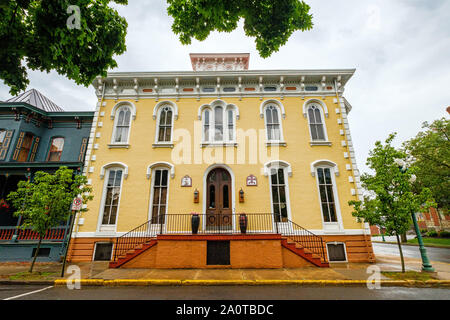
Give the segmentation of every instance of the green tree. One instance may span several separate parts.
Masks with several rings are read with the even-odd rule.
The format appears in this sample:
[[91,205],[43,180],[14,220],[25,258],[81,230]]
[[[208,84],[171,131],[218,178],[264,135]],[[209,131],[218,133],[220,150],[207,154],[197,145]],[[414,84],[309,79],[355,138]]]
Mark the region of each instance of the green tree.
[[386,230],[384,234],[396,236],[400,254],[402,267],[402,272],[405,272],[405,267],[401,243],[399,236],[404,233],[411,227],[412,221],[412,215],[428,207],[433,204],[430,189],[424,188],[417,194],[413,190],[415,167],[406,168],[406,163],[401,169],[396,161],[398,159],[405,159],[406,155],[403,151],[395,149],[391,144],[397,134],[391,134],[386,140],[384,146],[379,140],[375,144],[375,148],[370,151],[367,161],[367,165],[374,171],[374,174],[363,174],[361,177],[363,187],[368,191],[369,195],[364,197],[364,201],[349,201],[349,205],[354,206],[353,216],[357,217],[359,222],[363,219],[371,225],[378,225]]
[[426,130],[418,133],[415,137],[404,143],[405,151],[414,158],[414,166],[416,167],[417,183],[416,188],[421,188],[426,187],[430,189],[439,209],[443,209],[444,212],[448,212],[450,205],[450,120],[443,118],[433,121],[432,123],[424,122],[422,127]]
[[[86,177],[81,175],[74,175],[72,170],[65,167],[61,167],[53,174],[40,171],[36,173],[33,181],[19,181],[17,190],[10,193],[7,198],[17,210],[14,214],[16,216],[22,216],[23,222],[21,228],[30,228],[39,235],[39,241],[29,272],[32,272],[43,238],[49,229],[59,226],[62,222],[67,221],[72,214],[70,207],[74,198],[79,196],[82,198],[83,204],[92,199],[91,188],[86,185]],[[81,209],[82,213],[88,209]]]
[[245,34],[250,37],[255,37],[256,47],[261,57],[269,57],[273,52],[277,52],[281,46],[285,44],[294,31],[300,30],[304,31],[312,28],[312,16],[309,12],[310,7],[305,2],[298,0],[248,0],[244,1],[238,0],[167,0],[169,15],[174,18],[172,29],[175,34],[179,35],[179,39],[182,44],[190,44],[192,38],[202,41],[206,39],[212,31],[230,32],[236,29],[239,20],[243,17]]
[[[37,70],[49,72],[54,70],[79,84],[87,86],[99,75],[105,76],[108,69],[118,66],[112,55],[121,55],[126,50],[125,41],[127,22],[117,11],[110,7],[111,0],[3,0],[0,9],[0,77],[10,88],[10,94],[15,95],[26,88],[29,82],[26,69]],[[79,29],[76,9],[69,6],[77,6],[80,10]],[[127,0],[113,0],[120,4],[127,4]]]

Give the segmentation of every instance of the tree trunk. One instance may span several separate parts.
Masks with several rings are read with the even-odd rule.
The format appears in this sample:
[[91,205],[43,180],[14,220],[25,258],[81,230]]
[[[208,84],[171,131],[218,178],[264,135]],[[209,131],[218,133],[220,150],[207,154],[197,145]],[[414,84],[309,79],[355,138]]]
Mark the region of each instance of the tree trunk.
[[402,273],[405,273],[405,266],[403,254],[402,250],[401,245],[400,239],[398,233],[396,233],[397,242],[399,249],[401,261],[402,267]]
[[31,265],[30,268],[29,272],[32,273],[34,266],[36,260],[38,255],[42,240],[42,236],[40,234],[39,236],[39,240],[38,245],[36,249],[34,257]]
[[406,232],[402,234],[401,235],[401,241],[402,243],[406,243],[407,241],[407,239]]

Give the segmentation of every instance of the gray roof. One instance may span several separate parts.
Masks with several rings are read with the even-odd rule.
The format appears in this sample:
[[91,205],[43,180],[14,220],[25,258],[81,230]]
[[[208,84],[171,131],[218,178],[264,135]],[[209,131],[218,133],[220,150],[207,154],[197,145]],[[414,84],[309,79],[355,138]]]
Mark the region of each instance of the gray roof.
[[15,97],[11,98],[4,102],[20,102],[27,103],[38,108],[43,110],[47,112],[64,112],[64,110],[46,97],[41,93],[35,89],[30,90],[25,92]]

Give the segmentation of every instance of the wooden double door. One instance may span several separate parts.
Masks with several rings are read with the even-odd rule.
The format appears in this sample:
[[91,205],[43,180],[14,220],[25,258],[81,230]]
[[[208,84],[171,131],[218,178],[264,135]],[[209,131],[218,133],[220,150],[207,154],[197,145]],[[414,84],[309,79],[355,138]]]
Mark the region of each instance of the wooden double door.
[[216,229],[220,230],[225,229],[231,229],[232,225],[232,188],[231,177],[228,171],[222,168],[217,168],[210,172],[207,177],[207,192],[206,221],[206,225],[207,229]]

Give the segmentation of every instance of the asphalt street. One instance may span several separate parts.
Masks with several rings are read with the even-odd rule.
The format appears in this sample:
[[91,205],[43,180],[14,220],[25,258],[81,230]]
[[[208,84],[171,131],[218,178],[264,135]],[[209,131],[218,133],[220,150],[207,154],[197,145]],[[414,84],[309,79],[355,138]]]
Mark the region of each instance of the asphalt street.
[[0,290],[0,300],[19,300],[344,300],[423,300],[450,300],[450,290],[443,288],[423,288],[385,287],[371,290],[365,287],[322,287],[284,286],[162,286],[140,287],[83,287],[78,290],[70,290],[65,287],[29,286],[1,285]]
[[[444,248],[426,247],[428,258],[432,261],[436,261],[441,262],[450,263],[450,248]],[[398,245],[396,244],[372,243],[375,255],[380,254],[384,255],[388,255],[399,256],[399,252]],[[402,245],[402,249],[404,257],[421,259],[419,248],[420,247],[416,246]]]

